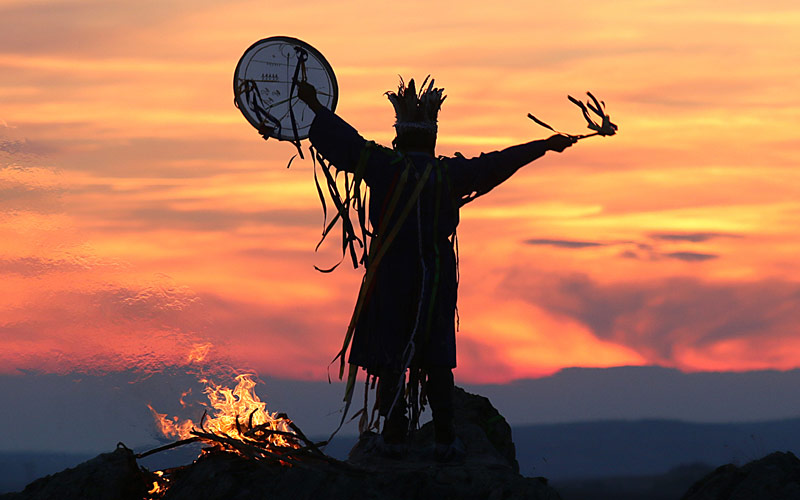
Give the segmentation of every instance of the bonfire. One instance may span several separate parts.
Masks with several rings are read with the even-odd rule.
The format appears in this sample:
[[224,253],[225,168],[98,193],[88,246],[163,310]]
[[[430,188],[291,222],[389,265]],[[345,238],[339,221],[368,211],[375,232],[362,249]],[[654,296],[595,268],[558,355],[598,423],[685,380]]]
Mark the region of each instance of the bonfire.
[[[308,439],[295,423],[284,413],[271,413],[266,410],[266,403],[260,400],[254,389],[256,383],[253,375],[243,374],[236,377],[237,384],[234,389],[220,386],[207,379],[199,380],[207,386],[204,391],[210,402],[197,423],[190,419],[182,420],[156,411],[152,406],[148,405],[162,434],[177,441],[136,455],[141,458],[187,444],[198,442],[208,445],[201,452],[201,456],[211,453],[234,453],[249,459],[276,466],[308,466],[320,462],[332,465],[345,466],[344,464],[324,454],[320,449],[326,442],[315,443]],[[151,498],[159,498],[168,488],[170,471],[155,471],[156,479],[150,492]]]

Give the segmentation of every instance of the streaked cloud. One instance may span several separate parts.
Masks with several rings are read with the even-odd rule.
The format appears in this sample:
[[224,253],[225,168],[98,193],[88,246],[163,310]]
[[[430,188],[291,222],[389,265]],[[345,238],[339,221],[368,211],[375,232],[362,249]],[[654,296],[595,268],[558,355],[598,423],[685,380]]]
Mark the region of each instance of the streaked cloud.
[[[650,363],[692,370],[704,370],[704,362],[730,370],[740,362],[749,369],[768,367],[784,369],[794,366],[795,344],[791,344],[783,354],[773,348],[790,338],[800,318],[800,285],[794,282],[768,279],[751,282],[709,282],[688,278],[641,281],[626,281],[608,284],[601,283],[584,274],[561,275],[533,273],[517,269],[507,275],[504,284],[509,292],[553,314],[574,319],[585,325],[598,337],[616,342],[636,350]],[[763,344],[763,351],[769,352],[769,358],[751,357],[747,363],[743,360],[745,346],[758,350],[759,343]]]
[[[578,2],[568,6],[512,1],[502,7],[470,1],[438,6],[437,16],[416,18],[412,38],[391,3],[309,2],[283,7],[249,2],[17,1],[0,1],[0,279],[0,353],[5,369],[67,370],[71,367],[158,367],[178,363],[195,342],[215,344],[221,357],[273,374],[322,379],[349,319],[362,274],[343,266],[330,276],[313,271],[339,261],[341,249],[333,242],[314,253],[323,222],[309,161],[285,167],[294,150],[286,143],[264,142],[233,106],[231,76],[237,59],[252,42],[288,27],[322,51],[338,73],[340,92],[338,112],[368,138],[390,143],[394,116],[382,92],[396,87],[398,74],[419,79],[431,73],[449,94],[440,118],[439,153],[471,156],[550,135],[525,117],[528,111],[570,134],[586,131],[583,117],[565,97],[591,91],[604,100],[621,133],[614,138],[588,138],[561,154],[548,153],[488,195],[463,208],[459,236],[461,255],[459,378],[476,382],[542,375],[564,367],[657,363],[695,370],[795,367],[800,345],[787,333],[796,330],[800,201],[800,142],[797,138],[800,16],[793,2],[619,2],[612,5]],[[404,5],[409,12],[428,11],[429,5],[415,0]]]
[[720,233],[679,233],[675,234],[665,233],[655,233],[649,235],[650,237],[658,240],[675,241],[683,241],[695,243],[707,241],[718,238],[737,238],[741,237],[740,235]]
[[181,210],[163,206],[144,207],[108,216],[106,229],[113,231],[123,226],[129,229],[138,228],[149,230],[204,231],[233,231],[243,226],[266,224],[281,226],[311,226],[315,228],[320,224],[320,213],[316,210],[283,210],[279,209],[255,212],[214,210],[210,209]]
[[663,255],[669,258],[672,258],[689,262],[693,262],[704,261],[718,258],[718,255],[693,252],[670,252]]
[[546,239],[530,239],[524,241],[525,244],[532,245],[547,245],[561,248],[576,249],[582,248],[602,246],[603,243],[579,241]]
[[0,152],[16,155],[23,154],[40,154],[47,153],[49,149],[39,144],[33,143],[27,140],[4,140],[0,137]]
[[55,272],[67,272],[88,269],[86,264],[75,260],[57,259],[46,259],[34,257],[24,257],[12,259],[0,259],[0,274],[15,274],[27,277],[33,277]]

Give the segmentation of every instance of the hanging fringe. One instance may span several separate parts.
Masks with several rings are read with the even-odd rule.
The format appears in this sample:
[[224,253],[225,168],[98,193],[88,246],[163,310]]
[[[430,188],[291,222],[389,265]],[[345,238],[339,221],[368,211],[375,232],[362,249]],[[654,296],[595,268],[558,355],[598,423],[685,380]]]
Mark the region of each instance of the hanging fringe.
[[[419,211],[419,198],[435,167],[437,184],[436,190],[434,227],[439,225],[438,212],[441,207],[443,183],[450,180],[444,178],[442,168],[436,168],[436,160],[429,163],[423,173],[415,179],[413,165],[407,164],[397,175],[390,190],[391,196],[384,201],[381,219],[374,233],[368,228],[367,203],[367,190],[362,180],[371,148],[378,146],[370,141],[364,149],[353,174],[343,172],[342,184],[337,184],[337,174],[330,171],[332,167],[312,146],[310,150],[314,164],[314,176],[317,192],[323,211],[323,229],[321,238],[316,247],[317,251],[339,221],[342,226],[342,256],[338,263],[330,268],[324,269],[314,266],[318,271],[328,273],[337,268],[349,253],[354,269],[361,265],[365,266],[365,271],[351,318],[341,348],[331,362],[339,361],[339,380],[343,379],[347,363],[346,356],[362,313],[374,290],[376,274],[382,260],[414,207]],[[425,390],[420,391],[420,384],[425,384],[426,374],[414,364],[415,355],[414,340],[419,327],[415,327],[410,343],[402,357],[404,366],[398,385],[397,395],[404,392],[411,414],[410,426],[417,425],[418,419],[425,406]],[[357,365],[350,365],[346,378],[343,415],[337,428],[332,434],[331,438],[338,432],[346,421],[351,406],[358,373]],[[428,327],[439,281],[440,258],[435,241],[433,291],[427,304],[420,303],[416,323],[421,320],[423,311],[428,311]],[[351,418],[359,417],[359,427],[361,431],[378,427],[375,417],[378,402],[370,415],[366,393],[364,407]],[[325,198],[329,198],[336,210],[329,222],[328,218],[328,205]],[[401,200],[410,182],[414,182],[414,189],[407,199]],[[325,180],[326,190],[322,187],[317,171],[318,164]],[[368,392],[370,377],[375,381],[375,374],[367,373],[365,392]],[[456,245],[455,233],[449,240]],[[461,204],[454,201],[454,210]],[[392,411],[399,398],[392,402]]]
[[289,93],[289,111],[293,134],[293,138],[292,142],[295,146],[301,159],[304,159],[299,137],[296,119],[291,98],[296,88],[298,81],[298,77],[302,77],[302,81],[306,81],[306,70],[305,63],[308,58],[308,54],[306,50],[299,46],[295,46],[294,48],[297,61]]
[[[250,109],[254,111],[259,122],[259,131],[266,133],[265,138],[273,131],[277,129],[279,136],[282,128],[280,120],[267,111],[267,107],[262,99],[257,85],[255,81],[244,79],[238,85],[236,91],[237,95],[244,95],[244,101]],[[235,103],[238,108],[238,103],[235,99]]]
[[[433,165],[429,163],[426,169],[419,179],[414,189],[390,231],[386,232],[388,225],[397,206],[412,168],[407,164],[390,202],[387,214],[383,219],[377,233],[377,237],[370,246],[369,265],[366,270],[359,293],[358,299],[346,333],[342,348],[332,361],[333,364],[338,359],[340,363],[339,379],[343,378],[346,362],[346,354],[354,333],[364,306],[371,292],[375,276],[381,260],[400,230],[412,209],[415,205],[433,169]],[[352,401],[353,391],[358,368],[354,365],[350,365],[344,398],[345,404],[345,413],[339,427],[341,427]]]
[[[363,174],[369,155],[369,148],[364,149],[354,174],[344,173],[344,193],[340,192],[336,179],[337,174],[331,172],[332,167],[314,148],[310,147],[313,162],[314,178],[317,191],[323,210],[323,229],[321,237],[315,248],[316,252],[339,221],[342,225],[342,256],[338,263],[329,268],[321,268],[315,265],[315,269],[324,273],[330,273],[339,266],[349,252],[354,268],[358,268],[359,264],[366,265],[366,257],[368,243],[367,237],[372,235],[367,226],[368,221],[366,216],[367,196],[367,191],[363,185]],[[329,223],[326,199],[317,174],[317,163],[324,176],[329,197],[336,209],[336,214]],[[351,208],[355,211],[357,224],[353,224]],[[356,230],[357,226],[360,231],[360,238]],[[356,246],[360,247],[360,258]]]

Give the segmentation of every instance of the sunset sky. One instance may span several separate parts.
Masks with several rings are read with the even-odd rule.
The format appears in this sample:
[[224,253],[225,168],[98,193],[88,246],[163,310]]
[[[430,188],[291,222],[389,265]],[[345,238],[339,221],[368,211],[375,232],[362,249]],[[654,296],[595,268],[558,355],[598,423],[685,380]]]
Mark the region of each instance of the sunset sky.
[[788,369],[800,366],[800,69],[800,7],[788,0],[559,2],[337,2],[0,0],[0,369],[1,373],[148,370],[192,363],[188,354],[206,349],[213,359],[266,375],[321,381],[342,340],[362,273],[344,265],[330,275],[313,270],[337,262],[335,245],[314,254],[323,223],[309,159],[285,166],[294,151],[290,143],[264,142],[233,105],[232,76],[239,57],[253,42],[276,34],[304,39],[323,53],[336,71],[340,91],[337,112],[366,137],[388,145],[393,137],[394,112],[382,93],[395,88],[399,78],[434,76],[448,96],[440,114],[438,154],[471,156],[550,135],[525,117],[530,112],[567,133],[585,133],[585,121],[565,96],[585,97],[587,89],[604,100],[620,135],[586,140],[560,155],[551,153],[517,173],[510,181],[462,210],[457,380],[475,383],[502,382],[551,374],[566,366],[659,365],[689,371]]

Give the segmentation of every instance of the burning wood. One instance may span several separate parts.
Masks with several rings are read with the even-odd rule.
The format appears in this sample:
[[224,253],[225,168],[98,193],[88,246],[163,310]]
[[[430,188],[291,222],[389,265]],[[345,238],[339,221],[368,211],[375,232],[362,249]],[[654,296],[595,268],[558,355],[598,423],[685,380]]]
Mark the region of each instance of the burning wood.
[[[166,414],[159,413],[148,405],[156,420],[156,424],[165,436],[185,440],[193,437],[193,431],[198,428],[208,433],[243,439],[260,438],[263,434],[269,443],[280,446],[292,446],[288,438],[291,433],[290,420],[266,411],[266,405],[255,393],[254,388],[256,383],[252,375],[243,374],[236,377],[237,384],[234,389],[220,386],[207,379],[200,380],[207,385],[204,391],[208,398],[210,414],[206,411],[198,425],[190,419],[181,421],[176,417],[169,419]],[[239,421],[246,417],[246,425]]]
[[[348,465],[325,455],[319,448],[327,442],[315,443],[308,439],[294,422],[284,413],[271,413],[266,410],[266,405],[254,392],[255,383],[252,375],[244,374],[236,377],[237,385],[233,390],[220,386],[208,380],[200,380],[207,384],[205,392],[209,400],[209,410],[205,411],[197,424],[190,419],[181,422],[177,417],[169,418],[148,405],[160,430],[165,436],[179,438],[175,442],[138,454],[135,458],[143,458],[152,454],[195,442],[202,442],[211,446],[202,450],[201,455],[216,452],[229,452],[257,461],[273,465],[308,467],[314,462],[350,469]],[[158,471],[149,498],[160,498],[168,487],[169,473]]]

